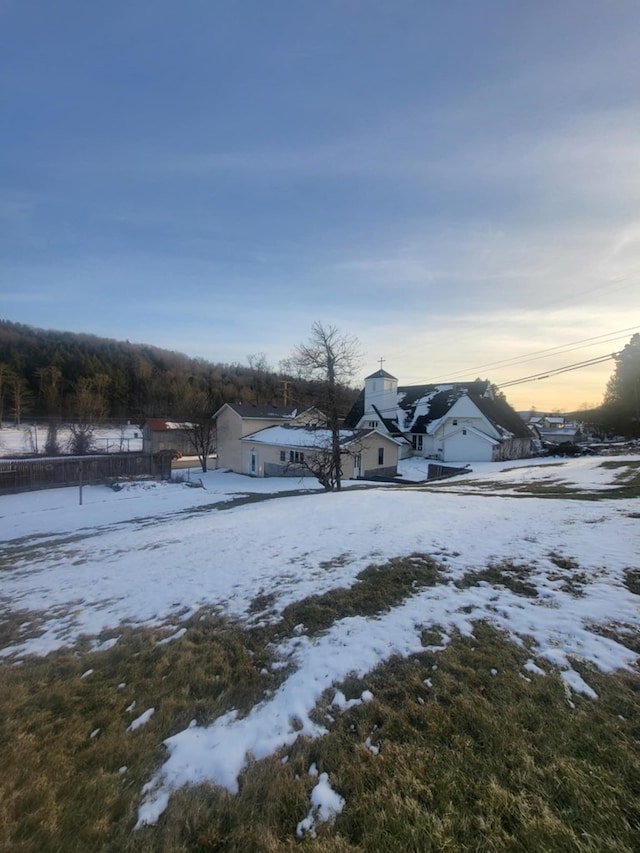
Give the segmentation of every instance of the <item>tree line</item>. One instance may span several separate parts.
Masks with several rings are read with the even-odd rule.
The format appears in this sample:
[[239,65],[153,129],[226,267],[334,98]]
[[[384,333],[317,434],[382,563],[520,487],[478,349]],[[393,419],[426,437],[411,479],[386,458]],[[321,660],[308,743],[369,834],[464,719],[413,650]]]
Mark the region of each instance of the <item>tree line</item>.
[[[322,382],[293,373],[291,365],[284,362],[278,369],[271,367],[264,353],[247,355],[247,363],[215,363],[151,345],[114,340],[92,335],[41,329],[0,319],[0,428],[3,422],[19,425],[24,417],[55,422],[96,423],[111,419],[139,421],[149,417],[164,417],[180,420],[196,420],[210,415],[227,401],[260,404],[287,404],[302,407],[318,404],[323,392]],[[358,392],[342,387],[343,406],[346,411]]]

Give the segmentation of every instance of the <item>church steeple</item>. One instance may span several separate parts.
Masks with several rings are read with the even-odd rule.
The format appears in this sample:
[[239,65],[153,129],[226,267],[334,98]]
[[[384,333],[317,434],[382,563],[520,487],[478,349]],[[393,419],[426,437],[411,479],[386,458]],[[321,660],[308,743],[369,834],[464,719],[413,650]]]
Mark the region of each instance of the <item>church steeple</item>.
[[[381,368],[365,378],[364,420],[368,426],[375,421],[381,427],[380,416],[391,419],[395,417],[397,402],[397,378]],[[381,358],[381,365],[384,360]]]

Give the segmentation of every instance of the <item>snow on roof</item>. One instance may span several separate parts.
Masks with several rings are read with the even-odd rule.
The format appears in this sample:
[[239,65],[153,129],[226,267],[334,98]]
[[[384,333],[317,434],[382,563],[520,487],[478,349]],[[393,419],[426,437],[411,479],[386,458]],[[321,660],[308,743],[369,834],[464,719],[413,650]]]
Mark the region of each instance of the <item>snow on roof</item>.
[[[463,396],[468,397],[503,438],[531,438],[528,429],[516,412],[504,400],[487,396],[489,385],[487,380],[477,380],[470,382],[445,383],[398,387],[396,402],[388,408],[372,407],[390,434],[405,433],[432,434],[456,402]],[[344,421],[346,426],[355,427],[365,414],[364,408],[365,394],[364,389]]]
[[[329,446],[332,440],[332,433],[330,429],[299,427],[284,425],[265,428],[240,439],[247,442],[291,447],[322,448]],[[357,430],[340,430],[340,442],[344,444],[357,436]]]
[[260,405],[240,403],[227,403],[225,404],[244,419],[294,419],[301,413],[297,406],[281,406],[268,404],[264,405]]
[[[325,448],[331,445],[332,439],[332,433],[329,429],[301,426],[281,425],[265,428],[242,438],[241,441],[255,443],[289,447],[300,447],[312,449]],[[398,444],[402,443],[391,436],[388,436],[376,429],[360,430],[343,429],[339,431],[340,444],[345,445],[375,433],[381,438]]]
[[192,428],[193,424],[186,422],[176,422],[158,418],[148,418],[144,423],[151,431],[156,432],[172,430],[183,430]]
[[413,402],[412,407],[405,410],[402,404],[405,394],[398,395],[398,406],[396,414],[396,420],[400,428],[404,432],[411,431],[419,418],[429,418],[431,407],[431,403],[436,396],[443,391],[448,389],[444,387],[437,387],[430,390]]
[[[428,424],[444,416],[455,402],[463,395],[469,395],[474,401],[482,396],[487,391],[488,381],[477,381],[465,383],[445,383],[411,386],[402,386],[397,388],[397,404],[393,409],[378,411],[390,432],[427,432]],[[349,426],[353,426],[357,408],[364,404],[359,399],[345,421]]]

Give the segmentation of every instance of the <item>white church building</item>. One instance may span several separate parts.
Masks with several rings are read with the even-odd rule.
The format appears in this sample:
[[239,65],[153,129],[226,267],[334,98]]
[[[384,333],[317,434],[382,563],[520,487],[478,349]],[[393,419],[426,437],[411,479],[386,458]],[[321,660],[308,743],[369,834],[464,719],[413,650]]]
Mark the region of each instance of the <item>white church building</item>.
[[533,449],[531,433],[518,415],[500,395],[496,396],[487,380],[407,386],[398,386],[398,379],[382,369],[365,378],[365,386],[345,421],[345,427],[355,429],[378,429],[394,438],[402,440],[402,457],[419,456],[444,462],[495,461],[529,457]]

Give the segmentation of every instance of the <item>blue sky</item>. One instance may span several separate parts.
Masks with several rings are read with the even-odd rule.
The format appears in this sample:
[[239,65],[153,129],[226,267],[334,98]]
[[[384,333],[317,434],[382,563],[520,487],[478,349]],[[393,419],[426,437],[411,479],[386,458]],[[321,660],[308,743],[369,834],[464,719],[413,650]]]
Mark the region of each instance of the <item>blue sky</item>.
[[[248,354],[262,352],[276,366],[320,319],[358,337],[364,354],[361,376],[383,365],[406,384],[481,376],[504,382],[617,351],[640,325],[640,4],[634,0],[414,0],[261,0],[119,0],[102,4],[76,0],[0,0],[0,317],[24,323],[155,344],[217,361],[246,361]],[[516,407],[561,408],[599,402],[613,365],[607,364],[508,389],[508,398]],[[548,348],[558,348],[532,361],[513,361]],[[577,349],[559,349],[573,341],[586,341]]]

